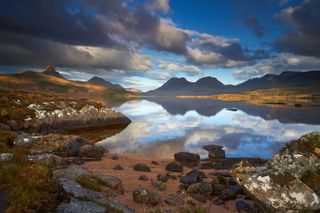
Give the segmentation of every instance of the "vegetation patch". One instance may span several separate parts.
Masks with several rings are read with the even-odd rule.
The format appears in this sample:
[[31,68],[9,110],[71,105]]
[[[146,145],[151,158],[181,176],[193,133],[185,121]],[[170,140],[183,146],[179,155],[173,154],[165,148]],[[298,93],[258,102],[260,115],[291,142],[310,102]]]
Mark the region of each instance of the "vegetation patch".
[[98,191],[102,191],[103,187],[105,186],[105,182],[101,180],[101,179],[94,175],[90,174],[83,174],[76,178],[76,181],[83,187],[91,190]]
[[27,213],[32,212],[51,212],[55,210],[57,206],[61,201],[63,196],[63,189],[59,185],[53,178],[51,170],[46,166],[38,164],[26,163],[16,163],[12,163],[0,164],[0,183],[9,187],[9,206],[6,212],[8,213],[19,212],[23,212]]

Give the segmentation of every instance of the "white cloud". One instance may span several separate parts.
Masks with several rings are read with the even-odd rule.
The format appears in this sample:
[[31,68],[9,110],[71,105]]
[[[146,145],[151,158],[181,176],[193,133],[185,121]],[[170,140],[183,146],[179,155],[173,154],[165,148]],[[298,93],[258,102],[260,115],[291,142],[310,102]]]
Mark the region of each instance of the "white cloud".
[[193,65],[189,65],[180,63],[175,63],[161,60],[157,67],[164,70],[176,71],[183,72],[189,74],[198,75],[202,74],[202,70],[198,67]]
[[305,56],[289,54],[280,54],[272,58],[263,60],[256,64],[251,66],[246,66],[239,70],[234,72],[234,77],[240,80],[245,80],[249,79],[253,77],[262,76],[266,74],[279,74],[284,71],[302,71],[315,70],[319,69],[320,65],[320,58],[309,56]]

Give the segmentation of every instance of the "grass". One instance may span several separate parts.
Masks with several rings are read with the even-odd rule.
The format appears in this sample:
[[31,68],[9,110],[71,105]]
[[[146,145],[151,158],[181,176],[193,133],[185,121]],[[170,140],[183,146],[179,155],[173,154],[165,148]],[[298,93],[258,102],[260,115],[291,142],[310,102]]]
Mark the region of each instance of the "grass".
[[51,169],[46,166],[38,164],[27,163],[23,163],[11,162],[13,163],[0,164],[0,183],[8,186],[9,190],[9,206],[5,213],[22,212],[20,213],[43,212],[51,212],[55,210],[57,206],[60,202],[62,197],[62,190],[58,183],[53,179]]

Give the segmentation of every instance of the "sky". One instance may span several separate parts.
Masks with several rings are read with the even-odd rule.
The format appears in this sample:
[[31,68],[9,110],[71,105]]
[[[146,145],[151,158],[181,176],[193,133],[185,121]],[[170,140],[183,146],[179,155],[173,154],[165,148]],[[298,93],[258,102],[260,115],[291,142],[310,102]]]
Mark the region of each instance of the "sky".
[[16,73],[23,69],[42,70],[48,65],[56,66],[59,72],[68,79],[85,81],[95,75],[128,88],[135,88],[145,91],[156,88],[172,77],[184,77],[191,82],[205,76],[215,77],[225,84],[237,84],[251,78],[262,76],[269,73],[276,74],[289,70],[296,71],[320,70],[320,0],[314,0],[172,0],[35,0],[31,1],[19,0],[2,1],[0,3],[0,73]]

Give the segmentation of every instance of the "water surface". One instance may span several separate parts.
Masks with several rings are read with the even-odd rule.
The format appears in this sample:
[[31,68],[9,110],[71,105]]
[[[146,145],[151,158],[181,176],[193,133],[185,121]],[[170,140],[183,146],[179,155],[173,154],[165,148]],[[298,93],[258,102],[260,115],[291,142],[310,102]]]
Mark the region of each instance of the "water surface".
[[228,102],[207,100],[191,99],[170,99],[163,98],[145,100],[129,101],[115,108],[123,113],[133,121],[126,129],[115,135],[100,142],[104,146],[113,152],[139,156],[161,158],[173,158],[174,153],[181,151],[187,151],[197,153],[203,157],[207,157],[207,152],[201,149],[202,146],[208,144],[219,144],[225,147],[227,157],[259,157],[268,159],[288,142],[310,132],[320,130],[320,115],[318,107],[303,107],[295,108],[259,106],[251,105],[239,102]]

